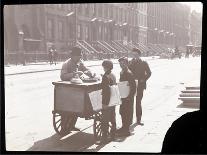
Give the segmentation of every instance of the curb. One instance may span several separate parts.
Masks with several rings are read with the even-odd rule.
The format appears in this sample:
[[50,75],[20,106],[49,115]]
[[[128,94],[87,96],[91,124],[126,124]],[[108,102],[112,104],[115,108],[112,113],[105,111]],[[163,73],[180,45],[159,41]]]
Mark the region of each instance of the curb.
[[[32,73],[45,72],[50,71],[61,70],[61,68],[57,69],[51,69],[41,70],[31,71],[21,72],[17,73],[13,73],[5,74],[5,76],[17,75],[26,74]],[[87,67],[98,66],[100,66],[100,64],[98,65],[87,65]],[[117,64],[119,63],[115,63],[113,64]]]
[[[3,74],[6,76],[18,75],[25,74],[33,73],[44,72],[50,71],[61,70],[61,68],[57,69],[50,69],[40,70],[32,71],[28,71],[16,73]],[[94,65],[85,65],[88,67],[96,66],[100,66],[102,64],[98,64]],[[152,59],[147,59],[150,60],[155,60],[159,58],[150,58]],[[114,64],[118,64],[118,62],[114,62]]]

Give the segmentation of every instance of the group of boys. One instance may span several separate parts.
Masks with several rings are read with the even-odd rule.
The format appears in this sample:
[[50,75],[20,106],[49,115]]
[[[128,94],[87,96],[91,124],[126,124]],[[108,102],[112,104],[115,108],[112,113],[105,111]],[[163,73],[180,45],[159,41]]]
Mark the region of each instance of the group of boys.
[[[129,62],[127,57],[123,57],[118,60],[121,68],[120,77],[119,82],[128,81],[129,87],[130,89],[129,94],[126,98],[122,98],[122,103],[120,106],[120,113],[122,121],[122,127],[117,130],[116,125],[115,107],[110,107],[102,110],[103,118],[102,126],[102,130],[103,134],[100,142],[101,144],[106,143],[109,139],[107,132],[109,125],[108,125],[110,121],[112,125],[110,140],[114,139],[116,135],[119,136],[130,136],[130,126],[133,121],[133,115],[134,99],[135,93],[137,90],[136,97],[136,111],[137,125],[144,125],[141,121],[142,112],[141,101],[143,96],[143,92],[146,87],[146,82],[151,75],[151,71],[147,62],[140,59],[141,53],[139,49],[132,49],[133,59]],[[93,76],[91,72],[88,68],[84,66],[84,64],[81,60],[82,56],[80,47],[72,47],[71,58],[64,62],[62,67],[60,79],[66,81],[70,80],[76,73],[80,76],[84,73],[90,77]],[[116,77],[112,72],[113,66],[113,62],[110,60],[104,60],[102,64],[103,69],[105,73],[102,77],[102,82],[98,85],[102,90],[102,105],[108,105],[110,100],[110,86],[116,85]],[[76,120],[77,122],[77,117],[73,115],[74,119],[71,126],[73,126],[72,130],[79,130],[75,126]],[[138,80],[138,84],[137,86],[135,80]]]

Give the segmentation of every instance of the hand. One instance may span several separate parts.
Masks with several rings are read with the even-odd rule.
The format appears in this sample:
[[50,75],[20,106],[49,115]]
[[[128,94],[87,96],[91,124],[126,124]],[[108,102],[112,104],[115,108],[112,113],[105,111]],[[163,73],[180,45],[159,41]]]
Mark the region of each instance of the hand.
[[74,72],[74,74],[78,74],[80,78],[80,76],[84,73],[81,71],[78,71]]
[[145,80],[141,79],[140,82],[141,83],[145,82]]
[[85,74],[91,78],[93,78],[93,76],[91,72],[89,71],[85,71],[84,74]]

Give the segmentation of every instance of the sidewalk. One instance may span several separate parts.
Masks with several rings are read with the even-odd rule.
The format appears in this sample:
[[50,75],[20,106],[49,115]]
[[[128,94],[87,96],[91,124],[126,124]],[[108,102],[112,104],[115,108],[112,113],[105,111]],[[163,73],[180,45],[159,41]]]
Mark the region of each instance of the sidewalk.
[[[30,73],[40,72],[49,71],[60,70],[63,62],[58,62],[55,66],[55,64],[50,65],[48,62],[41,62],[37,63],[32,63],[25,65],[27,66],[19,65],[15,65],[5,66],[4,69],[4,73],[6,76],[10,75],[14,75]],[[86,61],[84,62],[86,66],[90,67],[91,66],[97,66],[102,64],[103,60],[92,60],[90,61]],[[155,56],[153,57],[143,57],[143,59],[148,61],[149,60],[154,60],[159,58]],[[116,64],[118,63],[118,59],[112,59],[113,63]]]

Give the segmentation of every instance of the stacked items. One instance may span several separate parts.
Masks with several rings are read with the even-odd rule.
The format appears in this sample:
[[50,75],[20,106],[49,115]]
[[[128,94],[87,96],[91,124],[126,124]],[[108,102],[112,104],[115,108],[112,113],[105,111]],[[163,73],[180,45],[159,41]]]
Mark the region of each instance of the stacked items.
[[182,93],[180,95],[179,99],[183,101],[183,105],[193,107],[199,107],[200,101],[200,87],[196,86],[188,86],[187,85],[186,90],[181,91]]

